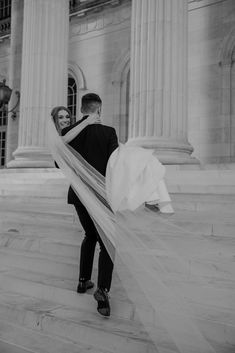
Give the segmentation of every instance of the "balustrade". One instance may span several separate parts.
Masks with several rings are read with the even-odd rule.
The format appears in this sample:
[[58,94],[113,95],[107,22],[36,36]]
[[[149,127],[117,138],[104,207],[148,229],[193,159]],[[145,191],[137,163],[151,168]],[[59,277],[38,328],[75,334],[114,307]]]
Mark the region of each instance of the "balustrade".
[[10,34],[11,26],[11,0],[1,0],[0,3],[0,38],[7,36]]

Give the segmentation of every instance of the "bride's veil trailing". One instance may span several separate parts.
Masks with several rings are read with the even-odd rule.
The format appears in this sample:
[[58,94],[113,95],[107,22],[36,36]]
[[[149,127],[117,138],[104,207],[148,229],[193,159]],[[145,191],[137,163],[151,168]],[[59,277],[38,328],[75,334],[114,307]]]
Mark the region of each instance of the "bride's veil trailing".
[[212,353],[214,351],[200,331],[191,314],[191,308],[185,299],[182,291],[173,292],[167,284],[170,279],[166,266],[178,266],[183,277],[197,276],[189,266],[187,258],[170,244],[169,237],[165,238],[161,231],[165,226],[175,226],[144,207],[140,207],[134,212],[129,211],[113,213],[106,199],[105,178],[90,165],[73,149],[67,144],[63,140],[58,134],[52,119],[49,119],[48,132],[49,136],[49,145],[53,157],[86,208],[93,220],[110,256],[115,263],[115,269],[133,305],[133,311],[125,314],[130,318],[138,318],[142,321],[146,333],[151,339],[153,346],[149,348],[149,352]]

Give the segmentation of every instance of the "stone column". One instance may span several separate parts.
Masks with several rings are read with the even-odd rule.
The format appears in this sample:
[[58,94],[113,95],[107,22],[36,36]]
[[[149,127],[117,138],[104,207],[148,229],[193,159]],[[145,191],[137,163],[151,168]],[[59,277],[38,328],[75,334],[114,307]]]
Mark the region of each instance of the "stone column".
[[68,74],[67,70],[68,52],[69,20],[69,0],[24,0],[23,46],[22,53],[21,92],[19,132],[19,137],[18,148],[13,154],[15,159],[8,164],[8,167],[50,167],[54,166],[50,153],[47,146],[47,120],[49,119],[51,109],[56,105],[66,105],[67,99],[67,80]]
[[[12,0],[11,5],[11,23],[10,56],[9,79],[9,87],[12,88],[12,94],[11,99],[8,105],[8,110],[11,110],[15,105],[17,101],[17,97],[15,94],[16,91],[20,91],[21,75],[21,69],[22,47],[23,19],[23,14],[24,0]],[[7,163],[13,159],[12,154],[16,149],[18,145],[19,114],[18,113],[19,105],[16,110],[17,112],[16,118],[13,121],[11,112],[8,116],[7,137],[7,152],[6,159]]]
[[[233,71],[232,69],[233,61],[231,57],[229,60],[224,60],[220,63],[221,67],[221,76],[222,74],[221,87],[221,128],[223,128],[225,132],[224,135],[227,136],[225,143],[227,143],[226,154],[224,158],[225,163],[228,162],[233,163],[235,155],[233,149],[233,114],[235,91],[232,84],[232,75]],[[227,134],[226,132],[227,129]]]
[[131,144],[155,149],[160,160],[165,164],[197,163],[196,159],[189,157],[193,150],[187,139],[187,76],[188,64],[187,43],[188,25],[187,21],[188,11],[188,0],[132,0],[131,58],[130,71],[131,75],[130,84],[130,113],[129,140]]

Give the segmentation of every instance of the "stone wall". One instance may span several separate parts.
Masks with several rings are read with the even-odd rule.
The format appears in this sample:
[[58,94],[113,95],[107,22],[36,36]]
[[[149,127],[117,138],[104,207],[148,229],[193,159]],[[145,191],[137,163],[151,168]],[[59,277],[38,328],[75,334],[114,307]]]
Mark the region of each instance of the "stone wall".
[[233,138],[232,124],[234,130],[234,103],[230,100],[232,89],[235,84],[235,78],[232,68],[232,53],[235,46],[235,4],[234,0],[217,1],[218,0],[204,0],[189,5],[189,119],[188,117],[189,141],[195,147],[194,155],[202,162],[209,162],[214,163],[231,162],[235,160],[234,137]]
[[[88,92],[95,92],[99,94],[103,101],[103,109],[102,114],[104,123],[115,127],[119,136],[120,124],[121,104],[126,104],[126,102],[122,103],[120,98],[123,75],[128,75],[128,68],[125,74],[126,67],[129,67],[129,62],[131,14],[131,2],[125,2],[120,6],[106,8],[101,12],[89,14],[85,17],[72,17],[70,28],[69,61],[69,67],[73,74],[77,79],[79,87],[78,102],[82,95]],[[126,76],[123,80],[126,81]]]

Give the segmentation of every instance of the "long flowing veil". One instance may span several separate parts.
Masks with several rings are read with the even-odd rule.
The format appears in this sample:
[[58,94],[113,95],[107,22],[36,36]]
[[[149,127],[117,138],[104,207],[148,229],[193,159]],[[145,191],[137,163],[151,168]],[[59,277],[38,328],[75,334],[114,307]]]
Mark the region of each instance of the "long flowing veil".
[[[115,264],[115,269],[130,299],[134,304],[135,310],[132,314],[133,318],[137,315],[142,322],[154,346],[149,351],[164,353],[168,352],[193,353],[213,353],[214,349],[203,336],[192,316],[192,309],[184,297],[183,289],[174,291],[167,285],[169,278],[167,271],[167,266],[174,266],[180,268],[182,276],[186,279],[190,277],[197,277],[198,283],[202,281],[199,277],[196,270],[190,267],[186,253],[185,255],[169,242],[169,238],[164,236],[160,231],[166,226],[170,227],[176,231],[183,231],[175,225],[143,206],[134,211],[127,211],[114,213],[107,202],[105,187],[105,178],[84,160],[77,152],[64,142],[57,132],[54,123],[50,119],[48,132],[49,136],[49,144],[53,157],[68,180],[93,219],[102,240]],[[189,237],[194,234],[187,233]]]

